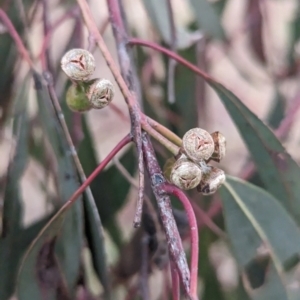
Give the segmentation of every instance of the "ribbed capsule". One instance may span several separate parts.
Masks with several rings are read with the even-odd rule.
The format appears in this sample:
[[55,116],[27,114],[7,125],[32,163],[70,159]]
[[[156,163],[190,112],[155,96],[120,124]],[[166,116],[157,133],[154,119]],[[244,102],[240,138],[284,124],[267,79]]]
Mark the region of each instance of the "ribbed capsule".
[[94,57],[89,51],[82,49],[73,49],[69,51],[62,57],[61,62],[61,67],[62,69],[69,78],[76,81],[86,81],[93,73],[95,69],[95,61]]
[[89,87],[87,91],[87,96],[89,100],[92,107],[92,108],[99,109],[103,108],[109,104],[112,100],[114,96],[114,88],[112,84],[109,80],[105,79],[96,79]]
[[226,140],[223,134],[217,131],[218,132],[213,132],[211,135],[213,139],[214,143],[214,151],[211,157],[211,159],[217,162],[219,162],[225,157],[226,153]]
[[84,88],[82,85],[78,85],[72,84],[68,89],[66,96],[66,101],[68,106],[72,111],[77,112],[83,112],[87,111],[91,109],[91,106],[89,100],[86,95]]
[[204,195],[210,195],[216,192],[222,185],[225,181],[226,179],[224,171],[215,167],[209,167],[211,168],[209,172],[205,173],[203,173],[202,178],[200,183],[197,187],[197,191],[203,194]]
[[172,183],[181,189],[186,190],[192,189],[196,187],[200,182],[202,177],[202,173],[200,167],[196,164],[187,158],[179,158],[174,164],[170,174],[170,179],[171,183]]
[[204,160],[208,160],[210,158],[214,151],[214,142],[212,136],[206,131],[200,128],[193,128],[186,132],[182,140],[182,145],[183,151],[187,156],[189,158],[195,162],[198,162],[204,159]]

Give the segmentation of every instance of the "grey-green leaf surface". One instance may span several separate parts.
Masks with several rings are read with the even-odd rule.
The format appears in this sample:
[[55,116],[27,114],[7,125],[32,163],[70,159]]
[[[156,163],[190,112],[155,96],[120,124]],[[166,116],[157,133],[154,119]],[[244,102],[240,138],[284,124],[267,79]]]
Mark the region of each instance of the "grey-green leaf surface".
[[28,116],[25,107],[27,102],[24,97],[28,82],[26,81],[21,89],[21,93],[17,97],[21,107],[23,107],[23,111],[16,116],[14,122],[14,131],[16,138],[16,147],[14,157],[9,165],[4,196],[4,203],[2,219],[2,230],[0,238],[0,299],[7,299],[13,293],[17,271],[17,267],[20,259],[24,251],[24,248],[17,247],[17,244],[20,239],[22,215],[22,202],[19,183],[27,163],[28,151]]
[[[86,236],[92,255],[95,270],[97,273],[106,293],[106,297],[108,300],[110,296],[109,287],[109,278],[106,261],[106,256],[104,247],[104,243],[103,228],[99,228],[93,216],[94,212],[93,207],[91,207],[90,202],[85,199],[86,195],[84,195],[84,204],[85,224],[85,228]],[[85,161],[90,161],[95,162],[95,155],[91,136],[84,115],[82,118],[82,128],[84,135],[83,145],[81,145],[81,153],[80,158],[84,153],[85,157]],[[96,163],[93,165],[91,165],[91,170],[96,167]]]
[[[158,31],[166,44],[170,45],[172,42],[172,34],[169,13],[167,2],[169,0],[144,0],[143,2],[146,9],[148,15],[154,26]],[[190,46],[197,40],[202,36],[199,32],[190,32],[188,29],[181,26],[177,26],[175,23],[176,33],[176,49],[184,49]]]
[[231,177],[227,176],[226,184],[220,190],[227,230],[232,245],[233,251],[239,264],[245,273],[248,266],[256,260],[260,260],[265,256],[270,257],[275,268],[274,271],[267,274],[266,282],[256,291],[258,299],[264,299],[259,296],[269,292],[270,285],[275,286],[279,290],[275,293],[282,296],[278,300],[289,299],[286,282],[285,272],[293,267],[299,262],[300,252],[300,231],[295,222],[277,200],[270,194],[264,190],[244,181]]
[[[39,299],[46,287],[47,293],[47,299],[56,299],[58,293],[68,294],[72,298],[72,292],[77,281],[80,271],[81,251],[83,239],[82,232],[83,227],[82,220],[82,207],[79,198],[76,203],[64,214],[49,224],[43,230],[38,237],[31,245],[23,261],[19,272],[17,290],[18,299]],[[53,151],[55,155],[57,166],[58,190],[58,194],[61,204],[65,203],[75,191],[79,185],[76,171],[74,167],[71,155],[58,120],[54,113],[47,90],[43,85],[41,79],[38,74],[35,74],[35,83],[37,94],[40,120],[43,126],[45,136],[49,139]],[[50,264],[48,270],[44,265]]]
[[[95,270],[103,286],[105,292],[105,296],[108,300],[110,296],[109,285],[109,276],[107,268],[105,251],[104,246],[104,242],[102,222],[103,222],[102,218],[100,219],[99,213],[97,207],[94,207],[93,203],[97,202],[92,198],[95,194],[86,190],[83,196],[83,202],[85,226],[84,225],[87,241],[91,251]],[[86,174],[90,174],[97,166],[96,156],[92,138],[86,121],[85,114],[79,115],[81,123],[81,128],[83,135],[83,139],[79,145],[78,155],[83,168]],[[70,130],[74,124],[74,113],[70,110],[65,101],[61,101],[61,106],[65,119]],[[63,96],[64,97],[70,83],[67,83]]]
[[220,22],[220,17],[216,11],[214,6],[206,0],[190,0],[190,2],[191,6],[196,18],[196,20],[201,30],[207,35],[215,39],[224,40],[225,38],[225,33],[222,26]]
[[232,93],[220,84],[208,78],[208,82],[219,96],[235,124],[248,148],[256,165],[259,174],[267,190],[276,197],[285,208],[294,216],[296,221],[300,223],[300,203],[299,199],[300,189],[299,183],[300,173],[300,169],[297,164],[286,151],[280,142],[269,128]]

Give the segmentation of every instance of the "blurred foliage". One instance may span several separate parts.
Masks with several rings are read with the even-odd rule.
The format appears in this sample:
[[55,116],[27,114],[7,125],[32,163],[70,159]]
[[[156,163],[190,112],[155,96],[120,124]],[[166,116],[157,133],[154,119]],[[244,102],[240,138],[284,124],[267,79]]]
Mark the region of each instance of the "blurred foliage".
[[[48,222],[77,189],[81,184],[79,173],[61,123],[65,119],[87,178],[102,160],[97,153],[104,147],[110,149],[115,146],[103,139],[100,144],[94,128],[105,131],[107,141],[114,131],[104,121],[111,112],[115,120],[119,115],[109,108],[92,124],[90,113],[78,114],[70,111],[64,100],[69,83],[60,70],[60,58],[55,56],[53,50],[58,40],[52,39],[44,57],[34,53],[36,46],[40,49],[49,28],[45,18],[56,24],[56,12],[51,5],[42,17],[43,1],[1,0],[0,7],[5,11],[35,62],[38,71],[26,70],[26,63],[20,59],[16,45],[4,23],[0,22],[0,57],[1,65],[0,88],[0,151],[4,166],[0,174],[0,292],[0,300],[10,299],[13,295],[18,299],[141,299],[145,281],[142,270],[146,269],[156,285],[149,285],[151,295],[159,295],[154,299],[165,299],[168,291],[168,259],[166,242],[147,176],[145,193],[148,200],[144,210],[142,227],[135,231],[131,230],[136,190],[126,176],[135,181],[137,170],[137,158],[134,147],[128,147],[119,158],[120,165],[129,173],[125,176],[114,162],[97,176],[90,186],[97,210],[91,204],[88,194],[84,194],[66,211]],[[183,65],[176,65],[174,77],[175,103],[168,103],[167,72],[169,59],[158,53],[138,48],[133,50],[141,87],[144,112],[180,136],[189,129],[198,125],[212,127],[211,112],[217,108],[209,94],[217,95],[226,110],[213,113],[221,125],[230,117],[251,156],[244,161],[251,171],[243,180],[230,176],[217,195],[210,198],[188,193],[193,202],[204,210],[226,234],[226,238],[199,221],[199,280],[200,284],[199,297],[204,300],[300,300],[299,264],[300,256],[300,189],[298,183],[300,179],[299,158],[290,155],[274,133],[286,119],[290,123],[281,136],[285,143],[296,138],[289,133],[296,118],[288,110],[292,101],[299,101],[299,92],[289,87],[299,80],[300,2],[294,0],[292,16],[284,26],[290,35],[283,50],[284,56],[277,58],[278,53],[267,36],[276,36],[276,32],[268,32],[268,1],[244,0],[242,23],[234,35],[224,25],[224,16],[230,8],[228,0],[189,0],[185,4],[192,13],[188,22],[181,22],[176,5],[181,1],[170,1],[173,11],[177,13],[173,32],[167,0],[145,0],[141,3],[151,23],[150,36],[158,43],[170,48],[173,44],[172,35],[176,35],[176,50],[178,54],[210,74],[214,72],[219,62],[216,54],[219,49],[239,76],[243,73],[245,85],[259,89],[247,64],[239,63],[234,53],[236,40],[242,33],[246,38],[251,62],[257,64],[267,78],[272,90],[272,99],[263,121],[245,99],[249,97],[241,86],[225,87],[226,78],[216,75],[218,80],[204,78],[206,83]],[[76,22],[71,24],[72,30],[70,36],[64,36],[68,44],[57,50],[60,54],[71,47],[82,47],[88,43],[83,31],[84,24],[75,13]],[[187,240],[188,224],[181,206],[173,198],[174,215],[182,240]],[[46,76],[39,68],[46,68],[47,61],[49,70],[55,70],[54,89],[62,108],[63,117],[56,109]],[[163,146],[153,141],[161,167],[170,156]],[[61,2],[56,4],[68,18],[76,1]],[[45,207],[29,225],[25,221],[27,216],[41,208],[27,209],[33,203]],[[129,21],[132,36],[139,35],[138,25]],[[236,163],[233,158],[224,168],[231,175]],[[38,25],[44,27],[36,39],[29,38]],[[123,130],[121,123],[114,122],[118,132]],[[90,254],[90,260],[85,258],[86,248]],[[127,1],[119,1],[126,10]],[[63,26],[50,29],[64,31]],[[257,81],[264,83],[257,74]],[[99,214],[101,224],[96,222]],[[100,23],[105,21],[103,14]]]

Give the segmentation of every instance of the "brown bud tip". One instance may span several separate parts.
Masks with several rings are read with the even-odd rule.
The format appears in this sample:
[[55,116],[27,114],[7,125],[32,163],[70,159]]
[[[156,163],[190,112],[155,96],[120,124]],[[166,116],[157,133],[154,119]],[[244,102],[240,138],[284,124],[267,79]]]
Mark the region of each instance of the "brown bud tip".
[[176,161],[171,171],[170,177],[170,181],[175,185],[181,189],[186,190],[192,189],[196,187],[200,182],[202,177],[202,172],[199,166],[193,162],[186,158],[181,158]]
[[214,146],[214,151],[211,157],[212,160],[219,162],[223,159],[226,154],[226,140],[222,133],[218,132],[213,132],[211,135],[213,139],[215,147]]
[[105,79],[97,79],[89,88],[87,93],[87,97],[89,98],[90,103],[93,108],[98,109],[104,108],[106,106],[111,102],[114,96],[114,89],[112,84],[109,80]]
[[203,174],[202,179],[200,183],[197,187],[198,192],[202,193],[204,195],[210,195],[216,192],[222,185],[225,181],[226,177],[224,171],[215,167],[210,167],[210,171],[205,174]]
[[182,145],[183,149],[183,151],[189,158],[195,162],[198,162],[204,159],[204,160],[208,160],[210,158],[214,151],[214,142],[212,136],[206,131],[200,128],[193,128],[186,132],[184,136],[183,137]]
[[73,49],[69,51],[62,57],[61,62],[61,67],[67,76],[73,80],[78,81],[85,81],[91,76],[95,69],[95,60],[93,56],[89,51],[82,49]]

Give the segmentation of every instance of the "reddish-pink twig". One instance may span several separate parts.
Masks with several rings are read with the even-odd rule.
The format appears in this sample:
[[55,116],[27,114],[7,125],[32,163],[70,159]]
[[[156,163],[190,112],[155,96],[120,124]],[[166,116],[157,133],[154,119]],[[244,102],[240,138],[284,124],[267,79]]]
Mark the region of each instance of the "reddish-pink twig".
[[216,82],[218,81],[214,79],[209,75],[203,71],[199,69],[199,68],[180,56],[170,50],[167,49],[153,42],[147,41],[142,40],[137,38],[130,38],[128,42],[129,44],[134,45],[138,45],[148,47],[165,54],[179,63],[185,66],[208,81],[212,81]]
[[57,214],[61,213],[68,209],[75,201],[84,191],[91,183],[96,177],[107,165],[118,152],[126,145],[132,141],[132,136],[129,134],[122,139],[108,155],[99,165],[88,177],[77,190],[70,198],[62,207]]
[[9,33],[15,42],[18,50],[20,54],[27,62],[32,69],[33,67],[33,63],[28,52],[23,43],[19,35],[11,21],[8,17],[6,13],[1,9],[0,10],[0,18],[6,27]]
[[174,195],[180,200],[187,214],[189,222],[190,230],[191,247],[190,276],[190,294],[194,299],[198,299],[197,294],[198,272],[198,258],[199,252],[198,227],[196,218],[191,204],[189,200],[182,190],[171,184],[165,183],[162,187],[162,189],[165,193]]
[[218,236],[222,238],[226,238],[226,234],[214,223],[208,213],[202,210],[197,204],[192,201],[191,200],[191,204],[194,210],[195,215],[197,216],[197,220],[198,228],[199,228],[204,225],[205,225],[213,232]]

